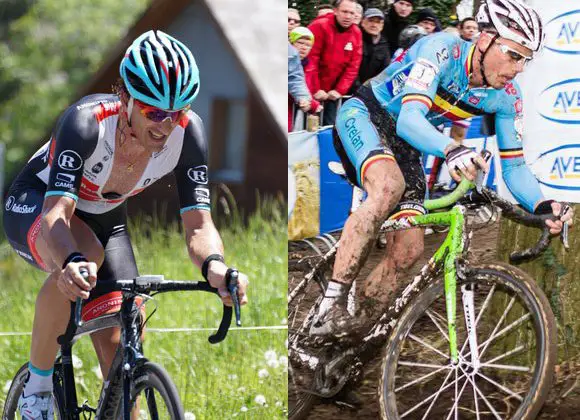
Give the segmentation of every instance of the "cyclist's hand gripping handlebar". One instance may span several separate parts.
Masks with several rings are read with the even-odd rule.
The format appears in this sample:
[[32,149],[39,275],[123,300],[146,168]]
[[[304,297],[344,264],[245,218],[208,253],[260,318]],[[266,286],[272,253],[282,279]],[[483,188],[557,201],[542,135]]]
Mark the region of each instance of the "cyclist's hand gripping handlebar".
[[[233,310],[235,313],[237,326],[241,326],[241,316],[238,295],[238,283],[239,273],[237,269],[229,268],[226,273],[225,279],[226,281],[226,286],[231,296],[233,304]],[[224,305],[223,308],[223,317],[217,332],[209,337],[209,341],[212,345],[218,343],[224,340],[227,334],[232,318],[232,307]]]

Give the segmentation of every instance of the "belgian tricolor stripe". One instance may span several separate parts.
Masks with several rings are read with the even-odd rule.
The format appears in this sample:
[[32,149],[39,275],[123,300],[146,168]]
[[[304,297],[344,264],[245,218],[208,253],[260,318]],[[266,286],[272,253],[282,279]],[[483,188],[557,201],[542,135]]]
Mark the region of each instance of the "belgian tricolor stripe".
[[473,56],[475,49],[475,45],[473,45],[470,50],[466,61],[465,66],[466,76],[467,74],[468,78],[471,73],[472,69],[472,62]]
[[521,148],[515,148],[513,149],[500,149],[500,158],[503,159],[508,159],[523,158],[524,156],[523,149]]
[[381,160],[390,160],[394,162],[396,162],[396,161],[393,155],[385,154],[377,154],[367,159],[363,164],[361,168],[360,175],[360,181],[362,187],[365,178],[365,174],[369,167],[374,163]]
[[440,86],[439,86],[437,90],[435,99],[432,110],[442,115],[452,121],[457,121],[466,119],[478,115],[482,115],[485,113],[483,110],[479,109],[467,102],[461,101],[457,97]]
[[402,104],[404,104],[408,102],[414,102],[412,101],[420,102],[427,106],[428,110],[429,108],[430,110],[433,103],[431,99],[427,96],[419,94],[408,94],[402,98]]

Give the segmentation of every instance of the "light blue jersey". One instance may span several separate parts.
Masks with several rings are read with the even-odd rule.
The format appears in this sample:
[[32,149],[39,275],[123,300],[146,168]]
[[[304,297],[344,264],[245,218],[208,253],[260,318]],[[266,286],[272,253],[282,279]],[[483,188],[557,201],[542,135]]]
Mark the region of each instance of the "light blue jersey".
[[[503,176],[509,189],[514,196],[527,210],[532,211],[544,198],[537,181],[525,163],[522,146],[523,116],[523,105],[520,88],[515,81],[507,82],[504,89],[480,88],[469,88],[469,77],[472,71],[475,45],[451,34],[439,33],[421,38],[408,50],[402,54],[377,76],[367,82],[380,106],[396,121],[396,134],[421,152],[444,157],[444,150],[451,140],[434,127],[446,122],[464,120],[476,115],[494,114],[498,146],[500,153]],[[363,165],[354,158],[355,167]],[[367,149],[375,141],[366,142]],[[349,156],[354,155],[345,144]],[[346,102],[344,112],[349,112]]]

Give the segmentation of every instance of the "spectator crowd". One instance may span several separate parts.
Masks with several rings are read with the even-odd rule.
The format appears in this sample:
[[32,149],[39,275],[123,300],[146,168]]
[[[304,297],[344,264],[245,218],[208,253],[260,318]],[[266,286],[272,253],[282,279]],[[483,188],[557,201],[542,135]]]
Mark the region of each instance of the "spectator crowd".
[[456,25],[443,29],[440,19],[432,9],[426,7],[415,12],[416,19],[410,20],[417,0],[396,0],[385,10],[365,6],[368,1],[360,0],[337,0],[332,4],[321,4],[316,9],[316,17],[310,22],[303,22],[298,9],[288,8],[288,34],[289,132],[292,128],[297,109],[312,113],[322,113],[322,125],[332,125],[343,97],[353,94],[365,82],[377,75],[416,40],[423,36],[444,30],[471,42],[478,32],[478,27],[474,18],[470,17],[464,19]]

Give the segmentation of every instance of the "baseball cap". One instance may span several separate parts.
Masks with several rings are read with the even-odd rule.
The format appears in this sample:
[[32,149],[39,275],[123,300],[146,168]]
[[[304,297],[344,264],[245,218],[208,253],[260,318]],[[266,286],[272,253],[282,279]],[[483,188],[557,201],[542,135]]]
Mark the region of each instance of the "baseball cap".
[[384,13],[380,10],[377,8],[368,8],[364,13],[363,18],[365,19],[373,17],[379,17],[384,20]]

